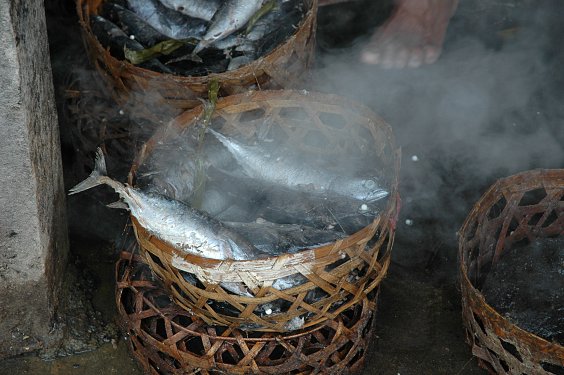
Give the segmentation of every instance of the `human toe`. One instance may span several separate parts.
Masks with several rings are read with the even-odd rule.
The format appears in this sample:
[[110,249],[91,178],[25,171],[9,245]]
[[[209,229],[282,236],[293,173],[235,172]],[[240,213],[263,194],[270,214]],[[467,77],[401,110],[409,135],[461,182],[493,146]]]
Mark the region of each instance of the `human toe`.
[[382,68],[387,69],[391,69],[395,67],[397,53],[396,49],[392,47],[389,47],[385,49],[381,58],[381,64]]
[[407,64],[408,67],[412,68],[416,68],[420,67],[423,63],[423,52],[421,48],[416,48],[411,51]]
[[360,59],[362,63],[368,64],[375,65],[380,63],[381,59],[381,55],[379,51],[368,49],[366,49],[361,52]]
[[427,64],[431,64],[435,63],[438,59],[441,53],[441,48],[439,48],[435,46],[428,46],[424,48],[423,55],[424,62]]
[[399,69],[401,69],[405,67],[409,61],[410,55],[409,51],[406,49],[402,48],[397,51],[393,59],[393,67]]

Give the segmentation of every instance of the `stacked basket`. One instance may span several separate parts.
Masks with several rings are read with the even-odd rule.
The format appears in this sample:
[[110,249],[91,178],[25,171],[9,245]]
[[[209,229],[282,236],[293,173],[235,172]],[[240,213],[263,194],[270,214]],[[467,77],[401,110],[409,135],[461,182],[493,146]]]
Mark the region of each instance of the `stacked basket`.
[[[317,0],[303,0],[308,11],[292,36],[268,54],[236,70],[199,77],[184,77],[150,71],[115,58],[98,42],[91,29],[90,18],[100,11],[103,0],[77,0],[77,9],[88,54],[96,69],[104,79],[117,103],[122,107],[128,105],[134,117],[150,121],[149,130],[160,126],[140,149],[130,171],[129,184],[135,186],[137,172],[158,145],[166,142],[196,124],[207,112],[200,99],[206,99],[211,82],[218,82],[222,98],[217,101],[211,121],[222,124],[221,131],[231,136],[255,134],[264,118],[273,123],[288,142],[328,160],[335,160],[351,152],[376,156],[378,164],[387,174],[389,194],[385,207],[363,228],[334,242],[298,252],[245,261],[211,259],[189,254],[157,237],[131,218],[137,242],[121,254],[116,266],[116,300],[124,331],[128,333],[132,352],[149,374],[226,373],[234,374],[263,373],[277,374],[354,373],[361,371],[367,345],[371,336],[379,286],[389,267],[399,206],[398,179],[400,162],[390,127],[368,108],[337,96],[287,90],[273,91],[247,91],[304,87],[308,71],[313,61],[317,7]],[[272,287],[274,281],[285,276],[305,279],[305,283],[283,290]],[[282,301],[287,307],[281,312],[258,315],[256,307]],[[252,293],[252,297],[233,294],[220,285],[227,282],[242,285]],[[330,133],[339,133],[339,143],[308,144],[307,139],[330,140]],[[185,273],[193,274],[200,283],[186,282]],[[311,134],[302,126],[305,122],[316,127]],[[305,296],[315,292],[323,297],[309,300]],[[141,130],[129,127],[130,134],[138,136]]]
[[251,90],[294,88],[303,88],[314,60],[317,13],[317,0],[302,0],[307,12],[296,28],[295,33],[267,54],[235,70],[201,76],[184,76],[162,73],[146,69],[115,57],[98,40],[94,34],[90,23],[92,16],[100,14],[104,3],[111,0],[76,0],[76,8],[81,28],[82,37],[88,58],[104,84],[100,86],[95,77],[84,77],[84,73],[69,83],[65,114],[75,126],[70,129],[72,145],[77,154],[73,158],[79,171],[90,169],[90,159],[98,146],[103,144],[114,165],[127,170],[134,156],[132,150],[136,150],[157,128],[184,111],[200,105],[202,98],[208,98],[208,90],[212,82],[219,82],[220,96],[226,96]]
[[117,283],[116,300],[123,330],[127,333],[132,353],[148,374],[186,374],[190,373],[213,374],[218,373],[239,374],[260,373],[264,374],[357,373],[363,369],[364,355],[372,334],[374,313],[376,308],[377,289],[355,306],[322,325],[290,334],[242,331],[225,327],[208,325],[196,315],[190,313],[171,302],[165,289],[153,279],[149,268],[142,258],[130,252],[123,252],[116,266],[116,277]]
[[[127,261],[133,264],[123,272],[124,258],[118,264],[118,305],[135,353],[146,369],[169,368],[170,373],[180,373],[188,368],[233,373],[349,373],[361,368],[364,350],[370,335],[378,288],[389,267],[399,203],[397,185],[399,158],[389,126],[367,108],[335,96],[284,90],[252,92],[219,99],[212,120],[223,123],[222,131],[231,134],[238,132],[254,133],[257,124],[267,116],[288,132],[287,136],[296,143],[306,139],[294,123],[296,116],[286,114],[298,110],[307,117],[299,120],[313,122],[321,132],[339,131],[349,135],[347,144],[320,148],[320,152],[332,152],[338,155],[352,147],[372,149],[391,175],[391,193],[386,207],[370,224],[353,234],[324,246],[262,259],[241,261],[210,259],[188,254],[151,234],[136,221],[132,220],[141,256]],[[135,185],[136,172],[157,145],[193,126],[203,113],[203,106],[184,113],[159,131],[147,142],[138,155],[130,174],[130,184]],[[273,280],[292,275],[306,277],[307,283],[281,291],[272,287]],[[263,316],[256,314],[256,306],[282,300],[291,307],[281,313]],[[253,293],[253,297],[236,295],[223,289],[221,282],[235,282],[243,284]],[[130,270],[142,263],[148,265],[162,285]],[[311,290],[322,290],[326,296],[309,304],[303,299]],[[182,272],[194,274],[203,283],[199,287],[184,280]],[[155,301],[154,291],[172,298],[163,305]],[[297,318],[303,319],[299,329],[289,329],[288,323]],[[235,315],[213,307],[226,305],[239,313]],[[189,342],[198,342],[199,352],[195,353]],[[336,117],[342,122],[336,127]]]

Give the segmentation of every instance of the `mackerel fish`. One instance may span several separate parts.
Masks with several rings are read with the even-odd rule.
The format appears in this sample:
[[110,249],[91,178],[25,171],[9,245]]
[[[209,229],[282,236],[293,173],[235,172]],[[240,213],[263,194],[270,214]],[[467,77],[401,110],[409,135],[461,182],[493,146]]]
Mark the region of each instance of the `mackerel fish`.
[[210,21],[220,6],[220,2],[217,0],[158,0],[166,7],[191,17],[199,18],[208,21]]
[[116,181],[107,176],[105,159],[101,149],[98,149],[94,169],[90,176],[70,190],[70,194],[75,194],[102,184],[109,185],[118,193],[123,201],[112,204],[109,207],[128,209],[141,225],[159,238],[178,247],[187,253],[214,259],[222,260],[229,259],[242,260],[255,259],[262,256],[256,248],[239,234],[224,226],[218,221],[199,211],[193,209],[182,202],[168,198],[159,194],[147,193]]
[[[104,46],[109,46],[112,55],[119,59],[124,59],[124,46],[128,49],[135,51],[143,50],[145,47],[137,41],[130,39],[128,35],[121,29],[117,25],[101,16],[93,15],[90,20],[92,31],[100,43]],[[173,72],[166,66],[156,59],[151,59],[140,65],[159,72],[169,73]]]
[[285,152],[272,152],[260,146],[246,145],[209,128],[206,130],[227,148],[248,177],[263,182],[273,184],[293,190],[319,194],[335,194],[355,199],[364,202],[371,203],[386,197],[390,193],[385,189],[379,186],[379,178],[375,177],[369,178],[341,176],[331,171],[313,165],[289,150]]
[[213,43],[226,37],[243,27],[262,6],[265,0],[226,0],[215,14],[205,34],[193,51],[193,56]]
[[139,42],[146,47],[150,47],[158,43],[168,39],[169,38],[150,25],[137,14],[134,12],[116,3],[108,1],[103,3],[102,8],[102,15],[121,27],[122,30],[135,40]]
[[251,223],[233,222],[224,222],[224,225],[239,233],[249,240],[257,249],[269,256],[275,256],[287,253],[294,253],[307,248],[311,249],[334,242],[345,237],[345,233],[317,229],[303,225],[291,224],[276,224],[262,219]]
[[207,21],[197,18],[189,17],[166,7],[157,0],[127,0],[128,7],[138,15],[142,19],[158,31],[170,38],[175,39],[186,39],[193,38],[200,39],[204,34],[208,25]]

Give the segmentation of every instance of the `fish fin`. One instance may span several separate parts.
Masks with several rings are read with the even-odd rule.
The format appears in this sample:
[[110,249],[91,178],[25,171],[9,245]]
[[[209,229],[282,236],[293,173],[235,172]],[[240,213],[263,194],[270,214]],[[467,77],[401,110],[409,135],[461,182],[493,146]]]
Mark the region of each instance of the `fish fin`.
[[102,150],[98,147],[96,154],[95,165],[94,169],[90,175],[84,180],[69,190],[69,195],[75,194],[89,189],[99,185],[103,183],[100,178],[107,175],[105,159]]
[[196,54],[198,53],[193,52],[190,56],[189,60],[196,63],[203,63],[203,59],[198,55]]
[[203,62],[201,58],[197,54],[205,48],[210,43],[204,40],[200,40],[193,50],[191,54],[191,60],[195,62]]
[[121,209],[129,210],[129,206],[125,203],[121,201],[117,201],[106,205],[108,208]]

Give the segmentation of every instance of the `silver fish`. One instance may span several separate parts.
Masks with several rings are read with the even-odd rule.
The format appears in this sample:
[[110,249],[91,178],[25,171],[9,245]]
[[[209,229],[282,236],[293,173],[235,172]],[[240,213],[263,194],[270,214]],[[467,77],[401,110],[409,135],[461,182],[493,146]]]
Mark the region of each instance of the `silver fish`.
[[285,15],[281,10],[280,6],[276,6],[275,8],[271,10],[265,15],[256,21],[256,22],[251,29],[246,35],[245,38],[250,41],[257,41],[263,37],[268,31],[273,29],[276,24],[284,19]]
[[220,6],[220,2],[216,0],[158,0],[166,7],[191,17],[199,18],[208,21],[210,21]]
[[283,290],[292,288],[303,284],[307,282],[309,280],[303,276],[299,274],[295,274],[278,279],[273,282],[272,287],[278,290]]
[[197,18],[193,18],[174,11],[164,6],[157,0],[127,0],[128,7],[132,10],[142,19],[158,31],[172,39],[186,39],[193,38],[200,39],[205,33],[208,23],[205,21]]
[[305,322],[305,317],[303,316],[298,316],[300,317],[295,317],[288,321],[284,326],[284,327],[288,332],[300,329],[304,326]]
[[232,71],[240,68],[254,61],[254,58],[250,56],[243,55],[231,59],[227,68],[227,71]]
[[286,152],[270,153],[263,147],[246,145],[225,136],[208,127],[207,131],[213,134],[231,153],[248,177],[265,182],[278,185],[293,190],[325,194],[332,193],[366,202],[373,202],[388,196],[389,192],[378,186],[377,177],[371,178],[346,177],[318,167],[309,163],[291,150],[286,150]]
[[273,25],[276,20],[282,18],[282,13],[276,8],[257,21],[249,33],[245,35],[242,33],[232,34],[220,40],[218,40],[213,43],[213,47],[222,50],[227,49],[232,47],[236,47],[235,50],[241,52],[254,52],[257,48],[257,43],[269,30],[273,28]]
[[167,37],[151,26],[134,12],[114,2],[107,1],[102,4],[103,15],[108,15],[109,19],[121,27],[124,32],[146,47],[150,47],[169,38]]
[[[112,55],[119,59],[124,59],[124,47],[131,50],[136,51],[143,50],[145,47],[135,40],[130,39],[128,35],[125,32],[112,22],[98,15],[93,15],[90,20],[92,31],[98,40],[105,48],[109,47]],[[170,69],[156,59],[151,59],[140,65],[142,66],[159,72],[172,73]]]
[[178,247],[188,253],[219,260],[230,259],[243,260],[260,258],[260,253],[247,241],[238,234],[225,227],[219,222],[179,201],[174,200],[158,194],[145,193],[128,185],[115,181],[106,175],[106,166],[103,152],[98,147],[94,169],[89,177],[71,189],[69,195],[78,193],[102,184],[108,185],[116,191],[127,206],[115,204],[110,206],[117,208],[127,208],[143,227],[161,239]]
[[234,47],[239,46],[244,43],[245,43],[246,40],[242,35],[238,34],[232,34],[224,38],[213,43],[213,47],[219,50],[225,50]]
[[239,233],[248,240],[259,250],[270,256],[280,255],[286,253],[294,253],[306,248],[312,249],[330,243],[334,242],[345,237],[345,234],[333,231],[322,230],[302,225],[292,224],[277,224],[262,219],[252,223],[230,222],[224,222],[224,225]]
[[277,34],[282,34],[282,37],[292,33],[287,33],[283,30],[288,27],[293,27],[294,22],[297,24],[302,17],[302,11],[295,6],[288,10],[279,4],[275,8],[271,10],[265,15],[256,21],[254,25],[248,33],[243,32],[236,34],[232,34],[225,38],[214,42],[212,46],[221,50],[234,47],[237,52],[253,53],[260,49],[265,47],[261,45],[270,41],[262,42],[261,40],[270,33]]
[[194,55],[211,44],[226,37],[244,26],[258,10],[262,7],[264,0],[227,0],[219,9],[214,16],[207,31],[193,51]]

